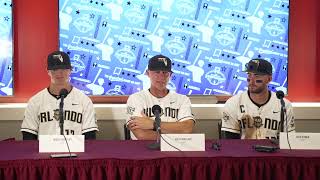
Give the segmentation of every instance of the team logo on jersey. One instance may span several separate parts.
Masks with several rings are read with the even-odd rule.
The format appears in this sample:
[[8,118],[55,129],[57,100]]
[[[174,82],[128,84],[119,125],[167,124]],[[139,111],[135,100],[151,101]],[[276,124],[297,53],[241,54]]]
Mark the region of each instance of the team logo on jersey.
[[294,128],[295,124],[294,121],[294,117],[293,115],[290,123],[290,128]]
[[243,115],[242,120],[246,120],[246,123],[242,122],[243,124],[247,124],[248,128],[254,128],[252,127],[261,128],[259,127],[263,126],[262,119],[260,116],[255,116],[253,117],[248,114],[244,114],[246,115]]
[[230,117],[227,113],[223,112],[223,118],[224,122],[225,122],[229,121]]
[[134,107],[128,106],[127,109],[127,114],[133,115],[134,111],[135,113],[135,108]]
[[54,60],[55,59],[59,59],[62,64],[64,60],[63,59],[62,55],[60,54],[56,55],[53,55]]
[[253,117],[254,123],[254,125],[256,128],[260,128],[263,124],[262,123],[262,118],[260,116],[257,116]]
[[55,109],[54,112],[53,118],[58,121],[59,121],[59,109]]

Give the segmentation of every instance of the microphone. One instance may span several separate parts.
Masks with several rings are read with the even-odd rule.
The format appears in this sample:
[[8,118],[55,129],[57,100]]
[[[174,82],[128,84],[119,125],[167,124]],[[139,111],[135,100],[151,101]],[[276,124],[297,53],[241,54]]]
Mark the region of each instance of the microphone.
[[68,90],[64,88],[60,90],[59,95],[59,96],[63,97],[62,96],[65,98],[67,96],[68,92]]
[[283,99],[284,97],[284,92],[280,90],[276,92],[276,95],[279,100],[280,100],[281,106],[280,119],[281,123],[280,123],[281,125],[280,132],[284,132],[284,114],[286,110],[285,109],[285,103]]
[[65,135],[64,134],[64,109],[63,111],[64,105],[64,98],[66,98],[68,94],[68,90],[64,88],[60,90],[59,95],[61,99],[60,101],[59,112],[59,117],[60,135],[62,135],[63,136],[67,146],[69,153],[70,154],[55,154],[49,155],[53,158],[62,158],[67,157],[71,158],[73,157],[77,157],[77,154],[71,153],[68,142]]
[[154,105],[152,108],[152,113],[154,114],[155,118],[155,126],[157,134],[157,138],[155,143],[150,144],[147,146],[151,149],[158,149],[156,150],[160,149],[160,142],[161,130],[160,126],[161,120],[160,116],[162,112],[162,108],[158,105]]
[[152,112],[155,116],[155,120],[156,128],[157,131],[161,129],[160,126],[161,120],[160,116],[162,112],[162,108],[158,105],[154,105],[152,108]]
[[64,88],[60,90],[59,95],[61,98],[59,109],[59,118],[60,134],[63,135],[64,135],[64,130],[63,126],[64,122],[64,114],[63,109],[64,103],[64,99],[67,95],[68,93],[67,89]]
[[276,92],[276,95],[279,100],[280,98],[281,105],[284,106],[285,106],[284,99],[283,101],[284,96],[284,92],[280,90]]

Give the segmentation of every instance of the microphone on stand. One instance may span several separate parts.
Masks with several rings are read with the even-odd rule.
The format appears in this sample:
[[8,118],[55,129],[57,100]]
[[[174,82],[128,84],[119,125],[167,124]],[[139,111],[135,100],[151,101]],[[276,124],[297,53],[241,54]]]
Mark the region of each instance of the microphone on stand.
[[[285,120],[284,116],[286,112],[285,103],[283,99],[284,97],[284,92],[280,90],[276,92],[276,95],[279,100],[280,98],[281,108],[280,114],[281,118],[281,127],[280,132],[285,132],[284,131],[284,121],[286,121],[286,127],[288,127],[288,125],[287,116]],[[287,140],[288,146],[289,144],[289,148],[291,151],[291,146],[289,141],[288,130],[287,128],[286,130]],[[279,134],[279,143],[280,141],[280,133]]]
[[67,96],[68,92],[67,90],[63,88],[63,89],[60,90],[59,95],[61,99],[59,109],[59,121],[60,131],[60,135],[64,135],[64,127],[63,129],[64,121],[64,113],[63,109],[64,105],[64,98]]
[[280,90],[276,92],[276,95],[279,100],[280,98],[281,105],[284,106],[285,106],[285,103],[283,99],[284,97],[284,92]]
[[160,126],[161,120],[160,116],[162,112],[162,108],[158,105],[154,105],[152,108],[152,113],[154,114],[155,118],[155,127],[157,134],[157,136],[156,143],[150,144],[148,147],[151,149],[160,149],[160,142],[161,128]]
[[155,116],[156,131],[159,132],[157,131],[161,131],[161,127],[160,126],[161,120],[160,116],[162,112],[162,108],[158,105],[154,105],[152,108],[152,111]]
[[276,139],[272,139],[270,140],[272,144],[279,145],[280,132],[284,132],[284,114],[286,110],[285,109],[285,103],[283,99],[284,97],[284,92],[280,90],[276,92],[276,96],[280,101],[281,105],[280,114],[280,125],[279,130],[281,131],[278,131],[278,138]]
[[77,154],[71,153],[68,142],[65,135],[64,134],[64,109],[63,111],[64,103],[64,99],[68,94],[68,93],[67,89],[64,88],[60,90],[59,95],[61,99],[59,109],[59,117],[60,135],[62,135],[63,136],[67,146],[68,150],[69,153],[67,154],[64,153],[60,154],[51,154],[50,157],[53,158],[63,158],[67,157],[70,158],[77,157]]
[[280,120],[281,124],[280,122],[281,127],[280,128],[280,132],[284,132],[284,114],[286,110],[285,107],[285,103],[283,99],[284,97],[284,92],[280,90],[276,92],[276,95],[277,97],[280,101],[281,105],[280,118],[281,118]]

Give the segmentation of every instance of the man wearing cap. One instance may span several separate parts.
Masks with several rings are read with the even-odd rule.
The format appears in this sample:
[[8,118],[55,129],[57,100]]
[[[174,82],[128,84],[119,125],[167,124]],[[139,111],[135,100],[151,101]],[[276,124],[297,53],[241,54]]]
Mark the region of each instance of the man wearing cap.
[[69,56],[65,53],[61,51],[56,51],[48,55],[47,62],[47,70],[51,80],[49,86],[31,97],[26,108],[23,121],[21,126],[21,130],[24,140],[34,140],[38,139],[38,135],[60,135],[59,116],[59,107],[61,99],[60,95],[62,91],[60,90],[65,89],[66,94],[64,100],[64,124],[63,135],[85,135],[85,139],[95,139],[98,128],[96,123],[95,114],[92,101],[83,93],[78,89],[72,86],[69,81],[71,70],[72,69]]
[[[226,102],[223,111],[221,132],[222,138],[243,139],[277,139],[279,135],[281,120],[280,112],[281,110],[281,104],[275,93],[268,90],[268,85],[272,80],[272,67],[271,63],[263,59],[252,59],[246,65],[245,73],[247,71],[247,76],[248,90],[232,97]],[[284,123],[284,131],[293,132],[295,131],[294,117],[291,104],[288,100],[284,98],[286,112],[285,113],[285,119],[288,121]]]
[[155,140],[157,137],[154,118],[154,114],[152,112],[152,108],[155,104],[161,106],[162,112],[160,115],[161,121],[160,125],[161,133],[191,133],[193,129],[195,121],[191,111],[191,104],[188,97],[169,90],[166,87],[172,74],[171,67],[171,61],[168,57],[161,55],[157,55],[150,58],[148,65],[148,69],[145,74],[150,78],[151,85],[148,90],[143,90],[134,94],[130,95],[127,101],[127,126],[131,131],[131,138],[134,139]]

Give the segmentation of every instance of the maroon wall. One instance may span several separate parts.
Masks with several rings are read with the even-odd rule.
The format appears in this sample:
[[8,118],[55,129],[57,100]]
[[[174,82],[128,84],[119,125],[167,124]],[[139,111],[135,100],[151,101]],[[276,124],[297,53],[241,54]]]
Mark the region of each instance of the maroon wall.
[[[58,0],[13,0],[14,2],[14,90],[14,97],[1,97],[0,102],[25,102],[35,93],[48,85],[49,81],[45,66],[46,55],[50,52],[58,48]],[[320,58],[320,12],[315,11],[317,7],[320,7],[320,3],[316,0],[291,0],[290,9],[289,55],[288,99],[295,102],[320,102],[320,83],[318,82],[320,70],[320,63],[316,63]],[[111,97],[92,97],[94,102],[124,102],[127,98]]]

